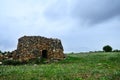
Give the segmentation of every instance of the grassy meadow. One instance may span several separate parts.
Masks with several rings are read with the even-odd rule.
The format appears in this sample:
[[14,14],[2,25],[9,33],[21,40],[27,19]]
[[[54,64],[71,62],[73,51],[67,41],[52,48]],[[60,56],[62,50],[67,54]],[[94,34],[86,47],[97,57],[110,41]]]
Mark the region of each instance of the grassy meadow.
[[66,54],[67,58],[66,59],[59,62],[56,62],[48,64],[30,65],[21,65],[17,66],[7,65],[0,65],[0,80],[120,80],[120,53],[118,52],[106,52],[108,53],[102,52],[98,52],[100,53],[88,53],[74,54]]

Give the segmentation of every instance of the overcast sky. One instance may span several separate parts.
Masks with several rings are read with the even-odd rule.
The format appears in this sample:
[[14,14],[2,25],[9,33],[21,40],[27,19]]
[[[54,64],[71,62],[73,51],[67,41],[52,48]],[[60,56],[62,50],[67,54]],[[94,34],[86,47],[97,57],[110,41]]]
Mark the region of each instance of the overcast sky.
[[64,52],[76,52],[89,51],[102,50],[103,45],[110,45],[115,49],[120,49],[120,0],[0,0],[0,50],[5,51],[11,51],[16,49],[17,48],[18,38],[19,38],[25,35],[30,36],[44,36],[50,38],[57,38],[61,39],[64,48]]

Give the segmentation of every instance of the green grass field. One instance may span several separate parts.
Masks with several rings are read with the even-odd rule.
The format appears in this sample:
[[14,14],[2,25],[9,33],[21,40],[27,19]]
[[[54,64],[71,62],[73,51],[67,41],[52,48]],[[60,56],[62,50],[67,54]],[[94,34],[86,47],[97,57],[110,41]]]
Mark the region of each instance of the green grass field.
[[23,65],[15,66],[9,65],[11,66],[5,65],[1,65],[0,68],[0,80],[120,80],[120,53],[118,52],[113,52],[109,53],[94,53],[76,54],[67,54],[67,58],[65,60],[58,62],[48,64],[32,65]]

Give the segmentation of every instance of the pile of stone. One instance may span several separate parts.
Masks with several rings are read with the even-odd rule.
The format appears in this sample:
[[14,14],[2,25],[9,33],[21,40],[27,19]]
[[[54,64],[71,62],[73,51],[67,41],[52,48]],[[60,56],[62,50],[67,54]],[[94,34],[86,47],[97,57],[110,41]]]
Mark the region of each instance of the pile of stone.
[[3,60],[7,59],[8,60],[13,60],[26,61],[30,61],[28,60],[39,58],[37,59],[46,58],[48,60],[59,60],[64,59],[65,56],[63,52],[64,50],[62,45],[61,40],[57,39],[49,38],[38,36],[24,36],[20,38],[19,38],[18,42],[17,49],[4,55],[1,55],[0,53],[0,61]]
[[18,42],[17,49],[10,54],[13,56],[9,56],[15,60],[23,61],[27,61],[31,59],[38,58],[54,59],[63,59],[65,56],[63,52],[64,50],[62,45],[61,40],[57,39],[49,38],[38,36],[24,36],[20,38],[19,38]]

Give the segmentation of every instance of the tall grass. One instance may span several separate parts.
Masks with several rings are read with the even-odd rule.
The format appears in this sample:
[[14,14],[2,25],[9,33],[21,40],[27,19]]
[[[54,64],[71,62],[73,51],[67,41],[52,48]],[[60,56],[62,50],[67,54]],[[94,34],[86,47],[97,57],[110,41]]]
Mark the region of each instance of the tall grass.
[[87,54],[67,54],[67,58],[66,59],[59,62],[57,62],[49,64],[31,65],[21,65],[17,66],[7,65],[1,65],[0,68],[0,80],[119,80],[120,78],[120,67],[119,69],[120,63],[119,64],[120,58],[120,53],[91,53]]

